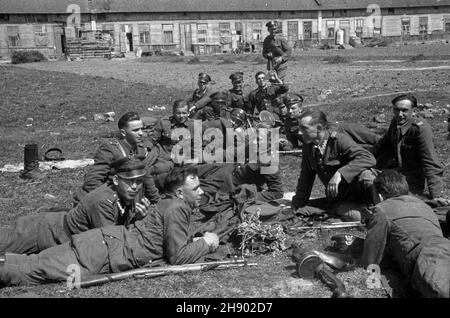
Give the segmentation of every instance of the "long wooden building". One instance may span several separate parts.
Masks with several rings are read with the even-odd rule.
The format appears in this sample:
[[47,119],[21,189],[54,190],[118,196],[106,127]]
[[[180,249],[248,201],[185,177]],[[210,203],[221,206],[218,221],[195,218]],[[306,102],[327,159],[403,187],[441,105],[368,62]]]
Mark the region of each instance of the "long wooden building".
[[143,52],[165,50],[192,51],[197,54],[204,54],[229,51],[244,43],[258,48],[267,34],[265,23],[270,20],[280,21],[280,32],[293,47],[334,41],[338,32],[346,43],[353,35],[365,39],[379,36],[405,40],[450,39],[450,0],[244,0],[0,0],[0,56],[7,57],[14,50],[39,50],[48,55],[60,55],[66,52],[66,40],[90,35],[91,40],[109,41],[112,51],[118,52],[135,51],[141,48]]

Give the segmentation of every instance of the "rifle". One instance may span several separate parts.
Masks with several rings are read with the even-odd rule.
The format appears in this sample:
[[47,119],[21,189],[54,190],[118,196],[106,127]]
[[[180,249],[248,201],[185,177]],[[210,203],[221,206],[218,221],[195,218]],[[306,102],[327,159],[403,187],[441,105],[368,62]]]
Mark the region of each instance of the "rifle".
[[289,229],[291,230],[300,230],[319,229],[327,229],[346,228],[350,228],[363,226],[362,222],[356,221],[354,222],[338,222],[334,223],[322,224],[317,226],[313,226],[293,227]]
[[223,269],[236,268],[250,266],[256,266],[258,263],[248,263],[247,260],[241,259],[237,260],[209,262],[202,263],[157,267],[151,268],[147,267],[139,268],[127,271],[90,277],[86,280],[81,281],[79,284],[79,288],[84,288],[99,285],[132,277],[137,278],[149,278],[174,274],[184,273],[188,272],[205,271],[216,269]]

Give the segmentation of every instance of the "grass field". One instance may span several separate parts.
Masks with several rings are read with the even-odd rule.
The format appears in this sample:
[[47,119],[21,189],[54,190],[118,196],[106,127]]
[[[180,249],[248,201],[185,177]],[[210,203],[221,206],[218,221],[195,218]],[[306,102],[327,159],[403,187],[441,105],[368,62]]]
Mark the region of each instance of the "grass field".
[[[109,123],[93,122],[93,114],[114,111],[117,116],[131,110],[150,116],[164,116],[168,111],[147,111],[148,107],[156,105],[170,107],[173,100],[187,96],[195,87],[197,73],[208,72],[215,82],[216,90],[230,87],[229,74],[239,70],[243,71],[247,91],[256,86],[252,75],[266,67],[259,55],[249,55],[201,57],[199,62],[189,63],[192,58],[170,57],[153,57],[131,60],[102,60],[24,64],[18,66],[0,65],[0,166],[23,162],[23,146],[28,143],[39,143],[40,155],[53,146],[61,148],[66,159],[92,158],[101,135],[117,129],[116,122]],[[332,120],[369,124],[375,115],[383,113],[391,119],[390,101],[397,92],[415,91],[420,103],[433,103],[433,118],[428,119],[433,127],[434,140],[439,157],[447,166],[450,162],[450,145],[447,140],[446,105],[450,105],[450,75],[449,44],[436,44],[385,48],[296,52],[289,66],[289,73],[286,80],[291,91],[303,93],[307,105],[314,105],[327,113]],[[129,280],[83,290],[66,290],[63,284],[1,289],[0,296],[9,297],[23,294],[47,297],[321,297],[331,297],[331,292],[319,282],[310,283],[294,277],[294,265],[287,254],[277,255],[262,255],[255,258],[258,267],[172,276],[143,280]],[[0,173],[0,227],[9,224],[21,216],[38,212],[57,205],[68,208],[73,194],[82,181],[86,168],[81,169],[48,171],[43,181],[33,182],[18,179],[18,173]],[[354,271],[338,274],[354,297],[387,297],[385,291],[368,289],[364,283],[368,275],[361,267]],[[280,168],[286,192],[294,191],[299,172],[301,158],[297,156],[282,156]],[[319,248],[329,245],[329,233],[325,231],[302,240],[304,245]],[[329,64],[323,60],[338,55],[344,57],[339,64]],[[447,196],[449,192],[450,172],[447,167],[445,174]],[[320,195],[321,187],[317,184],[314,190],[314,195]],[[44,198],[47,193],[57,197],[57,201]],[[27,126],[27,118],[33,118],[32,126]]]

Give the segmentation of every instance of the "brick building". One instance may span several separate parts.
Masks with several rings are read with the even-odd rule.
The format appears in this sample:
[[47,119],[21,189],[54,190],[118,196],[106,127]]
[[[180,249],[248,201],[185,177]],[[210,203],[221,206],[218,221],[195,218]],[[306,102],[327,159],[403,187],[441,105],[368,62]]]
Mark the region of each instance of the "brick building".
[[65,52],[66,39],[95,33],[95,37],[106,37],[110,40],[112,48],[115,52],[135,51],[140,47],[143,51],[174,50],[191,50],[198,54],[204,54],[229,51],[235,48],[241,43],[248,43],[258,48],[267,34],[265,23],[269,20],[276,20],[280,22],[282,35],[294,46],[307,45],[313,43],[334,42],[338,33],[345,43],[355,34],[364,39],[376,36],[391,37],[400,40],[450,39],[450,0],[377,0],[377,6],[371,0],[168,0],[0,0],[0,56],[7,56],[14,50],[38,49],[47,55],[59,55]]

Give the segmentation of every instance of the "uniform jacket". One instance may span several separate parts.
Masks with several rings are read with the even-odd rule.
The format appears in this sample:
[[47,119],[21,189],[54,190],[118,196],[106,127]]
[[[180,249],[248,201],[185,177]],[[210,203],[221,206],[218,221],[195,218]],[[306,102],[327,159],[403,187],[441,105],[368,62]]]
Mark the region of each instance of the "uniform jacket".
[[[137,220],[141,218],[140,214],[136,212],[134,204],[127,206],[121,204],[117,193],[111,185],[103,184],[83,198],[78,205],[67,213],[65,220],[65,227],[71,235],[77,234],[95,228],[111,225],[122,225],[127,226],[133,223]],[[143,190],[136,197],[134,202],[140,202],[143,196]]]
[[443,166],[439,161],[436,154],[433,143],[433,136],[431,128],[427,122],[419,118],[414,117],[398,129],[395,119],[392,120],[388,131],[378,143],[374,149],[374,153],[377,158],[380,168],[396,168],[409,179],[410,176],[422,181],[422,187],[426,178],[430,194],[433,198],[442,196],[443,190],[443,180],[442,182]]
[[263,51],[262,53],[264,58],[269,59],[268,55],[267,54],[272,52],[273,56],[273,57],[277,57],[281,56],[282,58],[282,63],[283,63],[287,62],[291,54],[292,50],[285,39],[281,37],[277,36],[273,36],[269,35],[264,39],[263,46]]
[[[136,155],[145,156],[144,161],[148,167],[148,160],[150,160],[150,156],[148,151],[148,147],[142,144],[137,145],[137,147],[133,147],[123,139],[113,139],[101,143],[94,157],[94,165],[90,167],[84,178],[84,182],[82,188],[84,192],[88,193],[105,183],[111,184],[112,180],[112,172],[111,163],[124,157]],[[160,198],[159,193],[150,174],[146,176],[144,181],[145,195],[152,203],[156,203]]]
[[161,251],[164,258],[169,264],[176,265],[196,262],[203,256],[209,253],[209,247],[203,238],[193,241],[193,236],[194,232],[192,216],[193,211],[184,201],[174,196],[167,196],[158,203],[155,213],[152,213],[142,220],[136,222],[131,230],[137,238],[140,243],[142,250],[155,251]]
[[154,143],[159,143],[162,147],[166,153],[170,155],[173,145],[177,144],[180,140],[172,140],[172,132],[177,128],[185,128],[189,130],[191,136],[189,137],[193,138],[194,128],[194,122],[192,119],[188,119],[186,122],[182,123],[177,122],[173,116],[165,117],[161,118],[159,122],[155,125],[154,130],[153,136],[152,138]]
[[211,99],[210,100],[210,96],[212,93],[210,86],[206,86],[208,87],[202,92],[200,92],[198,88],[194,90],[194,91],[191,97],[187,99],[188,104],[193,105],[195,105],[197,110],[201,109],[205,106],[210,103]]
[[326,186],[337,170],[341,173],[343,180],[339,186],[339,191],[338,198],[342,199],[341,194],[346,194],[344,187],[352,182],[354,178],[360,174],[361,172],[374,166],[376,162],[372,154],[353,141],[350,137],[344,134],[327,130],[324,138],[328,139],[323,156],[312,143],[308,144],[303,144],[301,170],[297,185],[296,194],[293,198],[292,203],[295,208],[303,207],[308,202],[316,174],[325,186]]
[[283,197],[283,187],[279,171],[272,174],[263,174],[257,165],[247,164],[248,165],[232,164],[206,164],[197,166],[199,178],[202,185],[202,189],[206,192],[210,192],[213,194],[220,190],[223,192],[233,192],[237,186],[244,184],[255,184],[257,188],[258,192],[255,200],[262,201],[269,201],[279,199]]
[[402,273],[408,277],[412,274],[413,267],[421,248],[427,240],[443,236],[439,222],[434,212],[429,206],[419,199],[410,195],[402,195],[404,196],[393,197],[381,202],[375,206],[372,216],[368,223],[367,234],[364,244],[364,250],[362,260],[364,265],[375,264],[380,264],[386,251],[394,260],[400,266]]
[[275,113],[277,109],[271,106],[275,103],[275,99],[279,96],[285,93],[289,90],[288,86],[284,84],[282,85],[273,85],[269,84],[264,88],[258,88],[250,92],[248,96],[248,102],[249,100],[248,107],[244,110],[250,114],[254,114],[255,108],[260,112],[263,110],[267,110]]
[[235,108],[248,109],[249,105],[248,96],[244,96],[243,91],[239,92],[235,91],[232,87],[232,89],[229,89],[230,97],[230,106],[231,108]]

